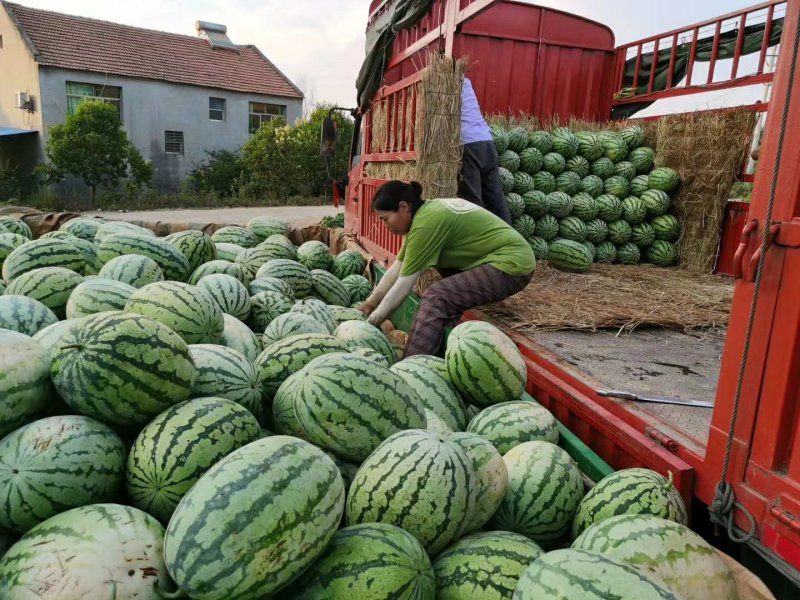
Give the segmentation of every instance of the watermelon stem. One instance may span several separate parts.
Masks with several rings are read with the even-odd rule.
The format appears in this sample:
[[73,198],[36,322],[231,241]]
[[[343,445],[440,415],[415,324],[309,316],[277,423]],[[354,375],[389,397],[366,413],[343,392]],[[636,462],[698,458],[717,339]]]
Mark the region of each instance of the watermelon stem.
[[64,345],[59,348],[66,349],[82,349],[83,346],[80,344],[72,344],[68,345]]
[[668,471],[668,477],[667,481],[666,490],[671,490],[674,486],[674,482],[673,473],[672,471]]
[[180,588],[172,592],[162,589],[159,584],[158,579],[154,584],[155,591],[160,597],[168,600],[171,599],[188,598],[188,595]]

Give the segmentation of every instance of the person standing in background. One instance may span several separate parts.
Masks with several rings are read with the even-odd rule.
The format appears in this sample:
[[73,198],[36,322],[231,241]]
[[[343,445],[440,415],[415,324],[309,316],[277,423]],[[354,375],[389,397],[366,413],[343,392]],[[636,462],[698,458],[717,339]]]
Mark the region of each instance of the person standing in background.
[[499,172],[499,159],[489,127],[482,115],[479,104],[470,79],[465,77],[462,88],[461,130],[462,146],[462,161],[458,189],[459,197],[485,208],[510,224],[511,219],[502,188]]

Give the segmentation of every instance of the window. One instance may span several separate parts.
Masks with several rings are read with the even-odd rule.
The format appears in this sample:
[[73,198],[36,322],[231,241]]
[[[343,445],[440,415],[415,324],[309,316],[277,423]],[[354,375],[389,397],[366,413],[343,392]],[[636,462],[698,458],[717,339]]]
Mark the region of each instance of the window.
[[177,154],[184,155],[184,135],[182,131],[165,131],[165,150],[166,154]]
[[286,106],[255,102],[249,102],[249,131],[252,135],[259,129],[261,125],[275,118],[285,118],[286,114]]
[[223,98],[219,98],[209,97],[209,119],[216,121],[225,121],[225,114],[226,100]]
[[66,82],[67,102],[69,114],[73,114],[80,103],[85,99],[102,100],[115,106],[121,120],[121,87],[110,86],[98,84],[71,82]]

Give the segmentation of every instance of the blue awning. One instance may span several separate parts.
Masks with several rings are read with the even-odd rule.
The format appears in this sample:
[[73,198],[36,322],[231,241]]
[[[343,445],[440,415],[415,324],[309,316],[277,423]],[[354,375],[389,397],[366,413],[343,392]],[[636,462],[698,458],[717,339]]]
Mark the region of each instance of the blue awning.
[[35,130],[28,130],[12,128],[4,127],[0,127],[0,136],[6,136],[37,133],[39,132]]

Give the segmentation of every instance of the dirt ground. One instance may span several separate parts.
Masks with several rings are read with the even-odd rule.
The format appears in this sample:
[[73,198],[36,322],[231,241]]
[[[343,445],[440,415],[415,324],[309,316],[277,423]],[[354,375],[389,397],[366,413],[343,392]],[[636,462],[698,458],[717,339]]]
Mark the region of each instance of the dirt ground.
[[252,218],[256,216],[273,216],[285,219],[297,227],[302,227],[317,224],[322,217],[335,215],[338,211],[331,205],[321,206],[258,207],[227,208],[221,209],[192,209],[182,210],[170,209],[150,211],[111,211],[89,212],[85,214],[100,216],[111,219],[174,222],[201,223],[218,223],[244,225]]

